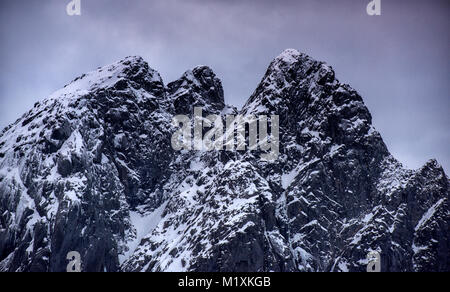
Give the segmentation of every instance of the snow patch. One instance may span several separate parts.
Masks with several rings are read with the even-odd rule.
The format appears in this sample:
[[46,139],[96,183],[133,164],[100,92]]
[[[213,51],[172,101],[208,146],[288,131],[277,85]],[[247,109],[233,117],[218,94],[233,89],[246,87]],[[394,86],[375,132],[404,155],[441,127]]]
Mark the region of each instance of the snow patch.
[[124,263],[133,253],[139,245],[143,238],[151,233],[158,225],[162,219],[162,215],[168,203],[166,202],[153,212],[149,214],[145,215],[141,215],[140,213],[131,211],[130,214],[131,225],[135,228],[136,232],[136,237],[132,241],[128,242],[127,246],[128,250],[125,254],[119,256],[120,264]]

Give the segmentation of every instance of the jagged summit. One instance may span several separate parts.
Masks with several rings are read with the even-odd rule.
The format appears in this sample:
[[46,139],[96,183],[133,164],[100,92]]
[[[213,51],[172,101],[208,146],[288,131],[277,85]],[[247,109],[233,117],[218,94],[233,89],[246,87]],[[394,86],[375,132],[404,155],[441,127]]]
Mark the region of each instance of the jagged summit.
[[[150,68],[146,62],[140,57],[128,57],[122,60],[82,75],[71,82],[63,88],[55,92],[40,102],[36,103],[33,109],[26,113],[13,124],[4,129],[0,138],[0,150],[6,156],[11,158],[22,152],[24,156],[28,149],[43,145],[47,152],[54,148],[58,149],[64,141],[80,123],[82,119],[94,114],[117,115],[114,111],[115,107],[123,106],[122,111],[137,112],[128,101],[132,101],[139,106],[141,111],[153,111],[166,101],[163,82],[158,72]],[[14,152],[6,151],[13,148]]]
[[293,63],[302,55],[298,50],[290,48],[285,50],[279,55],[279,56],[275,58],[275,61],[283,61],[287,63]]
[[330,71],[334,76],[334,72],[331,67],[324,62],[320,62],[305,54],[301,53],[297,50],[293,49],[288,49],[284,51],[272,61],[266,73],[266,77],[275,74],[275,76],[287,78],[292,77],[291,81],[300,81],[294,77],[304,78],[306,76],[298,76],[294,73],[301,71],[307,75],[313,73],[314,66],[319,67],[326,71]]
[[243,111],[246,113],[255,113],[259,111],[273,111],[274,109],[289,108],[291,102],[295,103],[297,98],[305,97],[307,92],[311,91],[319,86],[334,85],[339,82],[335,79],[335,74],[332,68],[325,63],[317,61],[312,58],[293,49],[288,49],[282,53],[271,62],[263,78],[253,94],[244,106]]
[[122,60],[82,75],[71,82],[62,89],[57,91],[49,97],[54,99],[55,98],[74,97],[81,96],[100,89],[106,89],[115,87],[118,89],[124,89],[127,82],[133,82],[135,87],[145,87],[152,86],[149,84],[156,83],[164,84],[159,73],[149,67],[148,63],[144,61],[142,57],[133,56],[131,57],[127,57]]
[[206,66],[198,66],[193,69],[186,71],[180,79],[168,84],[168,93],[175,108],[175,112],[178,114],[191,114],[194,107],[203,107],[206,113],[217,113],[223,110],[225,106],[223,86],[221,82],[210,68]]

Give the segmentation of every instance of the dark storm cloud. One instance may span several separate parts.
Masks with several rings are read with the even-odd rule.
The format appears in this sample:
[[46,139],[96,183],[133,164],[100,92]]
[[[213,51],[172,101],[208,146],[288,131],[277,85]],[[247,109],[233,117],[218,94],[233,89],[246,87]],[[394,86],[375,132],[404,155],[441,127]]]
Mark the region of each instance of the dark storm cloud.
[[168,0],[160,1],[138,0],[82,0],[82,17],[69,17],[64,13],[69,0],[1,0],[0,8],[0,128],[16,119],[36,102],[64,85],[78,75],[130,55],[142,55],[154,69],[160,71],[166,83],[177,78],[186,70],[200,64],[210,65],[223,81],[227,102],[241,107],[255,88],[271,60],[285,48],[296,48],[335,67],[339,80],[350,84],[361,93],[374,117],[374,124],[381,133],[393,154],[408,166],[414,168],[420,167],[430,158],[436,158],[450,171],[450,134],[448,130],[450,101],[449,27],[450,0],[382,0],[382,17],[370,17],[364,12],[369,0],[308,0],[304,1],[234,0]]

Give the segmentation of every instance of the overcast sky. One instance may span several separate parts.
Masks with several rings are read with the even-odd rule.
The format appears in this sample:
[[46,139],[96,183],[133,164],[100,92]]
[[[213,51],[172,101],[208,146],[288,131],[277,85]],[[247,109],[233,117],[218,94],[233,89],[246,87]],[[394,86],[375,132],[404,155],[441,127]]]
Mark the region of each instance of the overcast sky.
[[393,154],[409,168],[420,168],[428,159],[437,158],[450,174],[450,114],[450,69],[449,56],[450,0],[382,0],[382,16],[371,17],[366,14],[366,7],[370,0],[162,0],[81,0],[82,16],[69,17],[66,13],[66,6],[71,0],[0,0],[0,129],[14,121],[37,102],[82,74],[130,55],[140,55],[155,69],[159,71],[167,83],[176,79],[186,70],[200,64],[210,66],[223,82],[227,102],[240,107],[253,92],[271,60],[286,48],[295,48],[333,66],[340,81],[347,83],[360,92],[374,117],[374,123]]

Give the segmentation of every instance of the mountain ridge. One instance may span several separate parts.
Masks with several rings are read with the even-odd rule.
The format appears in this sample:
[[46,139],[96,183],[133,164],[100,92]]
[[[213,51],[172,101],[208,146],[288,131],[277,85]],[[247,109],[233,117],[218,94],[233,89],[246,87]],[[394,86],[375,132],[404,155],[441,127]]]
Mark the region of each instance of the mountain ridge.
[[[198,66],[184,73],[180,79],[165,85],[160,75],[140,57],[129,57],[81,76],[40,103],[15,123],[4,129],[0,137],[0,271],[64,271],[67,264],[65,257],[69,251],[81,252],[84,271],[365,271],[367,254],[372,251],[380,251],[383,271],[449,271],[449,230],[448,198],[449,180],[441,166],[433,159],[418,170],[406,170],[389,152],[380,135],[372,125],[372,118],[360,95],[349,86],[338,81],[332,68],[290,48],[273,61],[255,91],[241,110],[225,105],[222,83],[208,66]],[[207,114],[223,114],[227,112],[246,115],[280,115],[280,158],[274,163],[261,162],[253,152],[175,152],[170,146],[170,137],[175,129],[171,122],[173,116],[179,114],[191,115],[195,106],[202,106]]]

